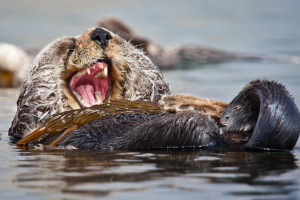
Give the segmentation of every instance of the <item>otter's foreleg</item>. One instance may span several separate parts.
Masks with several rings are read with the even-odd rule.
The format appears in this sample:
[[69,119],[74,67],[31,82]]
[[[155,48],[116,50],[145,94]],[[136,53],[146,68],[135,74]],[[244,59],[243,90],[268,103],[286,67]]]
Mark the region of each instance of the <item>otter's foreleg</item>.
[[218,147],[219,140],[218,127],[216,122],[211,118],[193,111],[186,111],[175,114],[171,114],[144,112],[142,113],[136,112],[116,114],[102,119],[95,120],[71,132],[58,143],[58,147],[73,146],[80,149],[145,149],[168,148],[189,148]]
[[244,148],[273,149],[277,149],[292,150],[294,147],[298,139],[300,131],[300,116],[299,111],[293,99],[284,86],[274,81],[260,80],[256,80],[249,83],[231,103],[227,107],[221,117],[220,122],[225,126],[222,130],[224,134],[238,132],[248,132],[252,133],[248,142],[244,146]]
[[130,130],[120,137],[116,138],[116,140],[112,142],[111,146],[115,149],[145,149],[168,148],[205,148],[210,147],[214,148],[219,146],[219,128],[215,120],[208,116],[200,114],[196,112],[192,111],[185,111],[179,113],[166,115],[149,122],[144,123]]

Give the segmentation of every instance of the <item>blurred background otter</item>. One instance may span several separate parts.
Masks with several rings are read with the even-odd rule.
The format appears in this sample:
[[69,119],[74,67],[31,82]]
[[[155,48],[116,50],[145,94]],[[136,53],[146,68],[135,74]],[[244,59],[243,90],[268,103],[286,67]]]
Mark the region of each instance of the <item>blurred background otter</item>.
[[[149,56],[153,63],[161,69],[172,69],[180,67],[185,62],[193,61],[204,64],[205,63],[215,63],[227,61],[240,60],[271,62],[286,62],[300,64],[300,57],[294,56],[270,56],[241,53],[217,49],[194,44],[188,44],[165,46],[148,38],[148,36],[142,36],[135,32],[133,30],[130,26],[121,20],[115,17],[107,17],[99,20],[97,26],[106,28],[119,35],[126,40],[129,41],[138,48],[141,49]],[[39,47],[24,47],[24,50],[15,46],[10,44],[0,43],[0,87],[18,87],[25,79],[29,65],[41,48]]]

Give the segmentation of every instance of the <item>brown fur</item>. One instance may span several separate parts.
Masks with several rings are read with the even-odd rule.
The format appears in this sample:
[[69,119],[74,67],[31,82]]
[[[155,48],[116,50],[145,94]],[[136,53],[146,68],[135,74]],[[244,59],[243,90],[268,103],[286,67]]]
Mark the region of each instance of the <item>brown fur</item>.
[[13,73],[9,71],[1,70],[0,68],[0,87],[9,88],[13,87],[14,85],[14,78],[15,78]]
[[191,95],[182,94],[179,94],[175,95],[167,95],[162,98],[159,102],[163,107],[166,111],[173,113],[193,110],[205,115],[208,115],[217,120],[219,120],[220,117],[224,111],[224,110],[228,104],[224,102],[216,100],[203,98],[196,97]]
[[49,115],[83,107],[69,89],[69,80],[80,69],[87,68],[100,61],[108,62],[108,71],[111,77],[110,91],[108,100],[113,100],[122,99],[151,101],[158,102],[162,96],[170,93],[169,86],[164,77],[159,70],[142,51],[136,48],[130,43],[121,38],[117,35],[107,30],[112,37],[109,41],[107,47],[103,48],[99,43],[92,39],[91,34],[97,29],[90,29],[80,36],[74,37],[66,37],[60,38],[45,47],[36,57],[31,67],[27,78],[22,86],[17,104],[17,112],[8,134],[21,137],[27,134],[33,130],[40,127],[43,122],[47,119]]
[[[96,43],[90,39],[93,29],[87,31],[75,40],[75,47],[69,58],[69,59],[65,66],[65,70],[62,72],[62,76],[65,81],[74,74],[78,69],[90,67],[92,65],[98,61],[96,60],[107,58],[111,60],[112,64],[111,68],[112,84],[109,100],[112,99],[120,99],[122,92],[121,83],[124,79],[125,75],[125,63],[124,58],[120,55],[122,55],[122,50],[120,46],[116,41],[115,37],[110,41],[108,47],[104,50]],[[78,107],[77,103],[73,96],[69,94],[69,90],[65,87],[64,92],[71,102],[70,103],[76,108]]]
[[5,88],[10,87],[18,87],[21,85],[25,78],[31,61],[30,57],[21,49],[11,44],[3,43],[0,42],[0,88],[3,87]]

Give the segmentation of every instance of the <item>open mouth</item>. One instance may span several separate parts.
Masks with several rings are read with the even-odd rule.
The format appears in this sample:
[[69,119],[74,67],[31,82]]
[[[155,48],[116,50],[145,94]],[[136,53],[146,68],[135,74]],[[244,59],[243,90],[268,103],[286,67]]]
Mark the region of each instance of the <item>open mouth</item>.
[[77,101],[81,106],[88,107],[101,104],[104,100],[108,99],[111,88],[111,79],[108,62],[100,61],[88,67],[80,69],[70,78],[69,85],[69,89]]

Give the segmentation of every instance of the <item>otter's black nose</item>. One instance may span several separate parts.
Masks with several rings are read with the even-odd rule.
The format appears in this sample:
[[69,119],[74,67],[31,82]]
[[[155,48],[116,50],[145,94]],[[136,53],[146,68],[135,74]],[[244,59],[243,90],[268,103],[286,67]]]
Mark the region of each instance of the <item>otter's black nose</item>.
[[97,28],[92,32],[91,36],[91,39],[95,41],[100,44],[100,45],[103,49],[108,46],[108,41],[112,39],[112,38],[111,34],[107,31],[101,28]]

